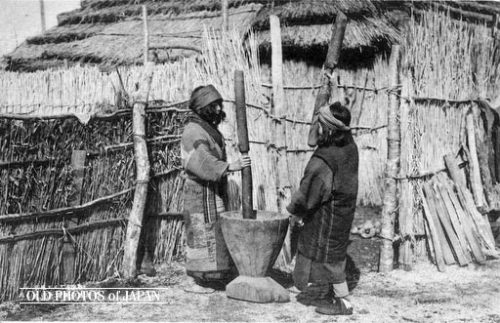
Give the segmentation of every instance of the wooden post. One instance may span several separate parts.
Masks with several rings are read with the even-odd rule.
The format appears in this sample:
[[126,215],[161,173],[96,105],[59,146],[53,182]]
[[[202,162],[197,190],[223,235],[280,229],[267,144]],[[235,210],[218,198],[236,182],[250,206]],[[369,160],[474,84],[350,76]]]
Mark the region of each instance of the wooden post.
[[[383,239],[381,246],[379,272],[387,272],[393,269],[393,260],[394,254],[393,247],[393,243],[395,219],[398,207],[397,192],[397,183],[395,179],[399,172],[400,166],[400,150],[401,132],[399,119],[400,109],[400,102],[398,93],[394,92],[390,94],[390,100],[388,116],[388,155],[386,167],[385,189],[383,202],[381,235]],[[392,52],[390,60],[390,70],[391,86],[398,86],[400,82],[400,75],[399,71],[400,61],[400,46],[395,44],[392,48]]]
[[[277,146],[276,158],[277,180],[277,186],[285,200],[290,197],[290,188],[286,148],[287,144],[286,135],[286,122],[284,118],[286,111],[286,101],[284,92],[283,81],[282,46],[281,39],[280,22],[277,16],[271,14],[270,19],[272,54],[272,82],[273,104],[271,108],[271,113],[281,120],[273,119],[273,143]],[[282,199],[278,197],[278,211],[282,212],[285,206]]]
[[[83,185],[87,152],[84,150],[74,150],[72,153],[71,160],[73,180],[74,197],[70,202],[70,206],[76,206],[81,204],[81,197]],[[65,284],[71,284],[75,282],[74,269],[76,253],[73,243],[68,235],[65,235],[63,240],[62,251],[62,282]],[[77,219],[64,219],[64,228],[68,229],[76,225],[75,220]]]
[[124,246],[124,254],[122,264],[122,269],[124,277],[129,279],[134,278],[137,274],[137,262],[140,236],[143,223],[145,207],[146,203],[150,176],[150,166],[146,138],[146,107],[153,75],[154,63],[148,61],[148,41],[147,14],[146,7],[142,5],[144,24],[144,56],[145,68],[140,85],[134,96],[132,115],[134,143],[134,152],[136,168],[136,185],[132,209],[129,217]]
[[[274,163],[276,171],[276,186],[278,190],[277,199],[278,212],[282,212],[290,200],[291,196],[291,186],[289,180],[289,172],[287,155],[286,124],[284,117],[286,113],[286,101],[284,92],[283,75],[282,42],[279,18],[275,15],[270,15],[270,28],[272,52],[272,88],[273,100],[271,110],[271,114],[281,119],[272,119],[272,142],[276,147],[274,154]],[[282,255],[286,264],[289,264],[292,260],[290,241],[290,231],[288,231],[284,243],[282,251]]]
[[228,10],[228,0],[222,0],[222,32],[223,36],[225,34],[229,31]]
[[136,166],[136,185],[132,209],[129,217],[124,246],[124,254],[122,266],[122,270],[125,278],[134,278],[137,273],[137,256],[139,244],[139,240],[143,223],[145,206],[147,198],[150,168],[146,139],[146,124],[145,119],[146,115],[145,108],[148,97],[152,79],[154,64],[149,62],[147,63],[139,89],[135,96],[132,114],[134,145],[135,162]]
[[45,11],[44,0],[39,0],[40,4],[40,8],[41,22],[41,30],[42,34],[46,32],[46,22]]
[[[237,70],[235,73],[234,83],[236,108],[237,130],[240,153],[244,156],[248,156],[249,148],[250,150],[249,144],[246,112],[245,91],[244,76],[243,71]],[[255,219],[256,215],[253,208],[253,188],[251,167],[245,167],[242,171],[242,204],[243,218],[248,219]]]
[[148,58],[149,54],[149,31],[148,27],[147,10],[146,5],[143,5],[142,8],[143,23],[144,41],[144,52],[143,56],[144,64],[145,66],[149,60]]
[[[332,29],[332,36],[330,41],[326,59],[323,66],[326,74],[332,75],[338,64],[346,27],[347,25],[347,18],[344,13],[339,11]],[[316,146],[317,142],[317,133],[318,129],[317,118],[317,113],[321,107],[329,102],[331,95],[330,78],[326,75],[322,76],[321,86],[316,97],[311,127],[308,138],[308,145],[312,147]]]

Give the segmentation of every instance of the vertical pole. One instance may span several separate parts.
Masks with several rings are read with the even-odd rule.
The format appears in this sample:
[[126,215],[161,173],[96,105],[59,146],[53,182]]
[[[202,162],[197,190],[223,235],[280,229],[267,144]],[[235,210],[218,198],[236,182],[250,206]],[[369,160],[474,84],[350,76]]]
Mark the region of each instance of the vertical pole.
[[149,182],[150,164],[148,154],[146,139],[146,125],[145,118],[146,114],[145,109],[149,94],[153,73],[154,63],[148,62],[143,75],[138,92],[134,96],[134,102],[132,113],[134,148],[134,153],[136,168],[136,185],[135,189],[132,209],[129,216],[124,246],[124,255],[122,265],[123,274],[125,278],[134,278],[137,273],[137,262],[139,243],[143,223],[145,207],[147,198]]
[[132,111],[132,115],[134,144],[134,153],[136,168],[136,186],[134,194],[133,205],[130,214],[128,222],[124,246],[124,256],[122,262],[122,271],[125,278],[134,278],[137,274],[137,264],[139,245],[143,223],[148,191],[150,175],[150,163],[148,153],[146,138],[146,107],[152,80],[154,64],[148,61],[149,39],[149,35],[147,23],[147,13],[146,6],[142,6],[144,29],[144,62],[145,68],[139,89],[134,96],[134,103]]
[[[73,150],[71,158],[74,197],[70,202],[70,206],[76,206],[81,204],[81,197],[83,185],[86,159],[87,152],[84,150]],[[65,235],[63,240],[62,251],[62,282],[65,284],[70,284],[74,283],[74,267],[76,254],[75,253],[75,249],[69,236]],[[74,219],[64,219],[64,225],[65,229],[75,226]]]
[[[286,205],[290,200],[291,193],[291,189],[289,181],[288,160],[287,159],[286,122],[283,117],[286,113],[285,97],[283,83],[283,72],[282,43],[280,25],[280,19],[275,15],[270,15],[270,28],[272,52],[272,91],[273,97],[271,113],[280,119],[272,119],[272,143],[276,145],[276,150],[274,154],[274,163],[276,171],[276,186],[278,190],[277,199],[278,212],[283,212]],[[288,232],[283,245],[282,254],[287,265],[292,261],[290,241],[290,232]]]
[[[388,117],[388,155],[386,169],[385,188],[383,202],[381,236],[383,239],[381,246],[379,272],[387,272],[393,270],[394,253],[393,246],[394,228],[396,215],[398,207],[397,192],[397,183],[395,179],[399,172],[400,167],[401,133],[399,118],[400,110],[400,101],[398,93],[393,91],[390,95],[390,99]],[[392,87],[398,86],[400,82],[400,75],[399,70],[401,53],[399,44],[392,47],[392,52],[390,60],[390,78]]]
[[[286,122],[283,117],[286,112],[285,97],[283,83],[282,45],[281,40],[280,22],[277,16],[271,14],[270,19],[272,54],[272,82],[273,104],[270,112],[281,120],[273,119],[273,142],[277,148],[276,160],[277,178],[277,187],[281,192],[290,191],[290,187],[288,175],[288,166],[286,152]],[[280,213],[283,207],[281,199],[278,197],[278,209]],[[289,194],[285,194],[287,197]]]
[[[249,149],[250,149],[249,145],[246,110],[245,93],[244,75],[242,70],[236,70],[234,80],[236,109],[237,127],[238,140],[240,153],[244,156],[248,156]],[[255,219],[256,215],[253,209],[253,205],[252,176],[251,167],[245,167],[242,171],[242,204],[243,218],[248,219]]]
[[143,5],[142,8],[143,25],[144,41],[144,50],[143,48],[144,53],[143,55],[144,65],[146,65],[149,59],[148,60],[149,52],[149,34],[148,23],[147,10],[146,5]]
[[41,32],[44,33],[45,33],[46,29],[46,22],[45,11],[44,0],[39,0],[40,4],[41,23]]
[[[327,57],[323,66],[325,73],[331,75],[334,71],[338,64],[339,59],[348,19],[345,14],[339,11],[332,29],[332,36],[330,40]],[[330,79],[324,74],[322,78],[321,86],[316,97],[312,123],[308,138],[308,145],[312,147],[316,146],[317,142],[317,133],[318,129],[317,118],[317,113],[321,107],[328,103],[331,95]]]
[[224,34],[228,32],[229,30],[228,11],[228,0],[222,0],[222,33]]

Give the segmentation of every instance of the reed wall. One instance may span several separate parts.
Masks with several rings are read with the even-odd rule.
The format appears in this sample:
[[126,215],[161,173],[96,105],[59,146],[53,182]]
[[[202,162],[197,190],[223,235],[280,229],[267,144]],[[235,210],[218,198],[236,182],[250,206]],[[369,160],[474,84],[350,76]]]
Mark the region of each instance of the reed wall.
[[[406,238],[401,245],[398,262],[409,269],[413,264],[428,257],[428,250],[422,202],[422,185],[428,182],[435,174],[445,170],[444,155],[451,154],[458,156],[464,156],[464,160],[469,160],[463,154],[470,146],[466,136],[466,115],[473,112],[476,116],[476,132],[488,133],[485,125],[489,122],[475,100],[493,98],[497,97],[500,84],[500,71],[497,38],[492,37],[492,30],[484,26],[474,25],[451,19],[446,13],[440,13],[429,11],[410,23],[404,47],[402,76],[403,82],[401,113],[401,177],[400,186],[399,233]],[[490,180],[484,186],[495,186],[496,181]],[[492,200],[498,200],[498,195],[489,195]],[[467,174],[471,172],[470,165],[465,168]],[[491,145],[482,149],[491,149]]]

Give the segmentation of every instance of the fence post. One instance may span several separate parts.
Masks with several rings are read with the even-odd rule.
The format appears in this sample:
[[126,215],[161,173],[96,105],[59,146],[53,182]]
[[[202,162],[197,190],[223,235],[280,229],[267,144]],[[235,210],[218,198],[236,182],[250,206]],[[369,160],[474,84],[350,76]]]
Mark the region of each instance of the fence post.
[[148,39],[147,14],[146,7],[143,5],[144,33],[144,59],[145,67],[138,91],[134,95],[134,103],[132,111],[133,134],[134,140],[134,153],[136,168],[136,185],[132,209],[129,216],[124,245],[124,255],[122,265],[122,271],[126,279],[134,278],[137,274],[137,265],[139,245],[144,217],[150,177],[150,163],[148,153],[146,138],[146,107],[152,82],[154,63],[148,61]]
[[[324,65],[325,74],[332,75],[338,64],[338,62],[348,20],[344,13],[339,11],[332,29],[332,36],[330,40],[327,56]],[[326,75],[322,76],[321,86],[316,97],[314,110],[311,127],[308,138],[308,145],[312,147],[316,146],[318,126],[317,121],[317,113],[321,107],[328,103],[331,96],[330,78]]]
[[[400,168],[401,142],[401,133],[399,117],[400,113],[400,100],[397,92],[394,88],[390,95],[390,99],[388,115],[388,135],[387,139],[388,145],[388,154],[386,167],[385,188],[383,202],[381,235],[382,239],[379,270],[381,272],[387,272],[393,269],[394,254],[393,243],[395,219],[398,207],[397,192],[397,183],[396,178],[399,173]],[[392,52],[390,60],[390,71],[391,87],[395,87],[399,85],[400,81],[400,46],[395,44],[392,48]]]

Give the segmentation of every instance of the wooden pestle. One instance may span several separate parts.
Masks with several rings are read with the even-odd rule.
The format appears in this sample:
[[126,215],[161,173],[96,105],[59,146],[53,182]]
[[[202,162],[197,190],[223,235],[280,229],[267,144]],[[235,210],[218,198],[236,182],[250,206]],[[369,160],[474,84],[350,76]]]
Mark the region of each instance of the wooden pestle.
[[[249,145],[247,121],[246,110],[244,77],[243,71],[237,70],[235,73],[234,81],[236,109],[237,130],[240,153],[244,156],[248,156],[249,149]],[[244,219],[256,219],[256,214],[253,209],[253,202],[252,177],[251,166],[243,168],[241,172],[242,176],[242,214]]]

